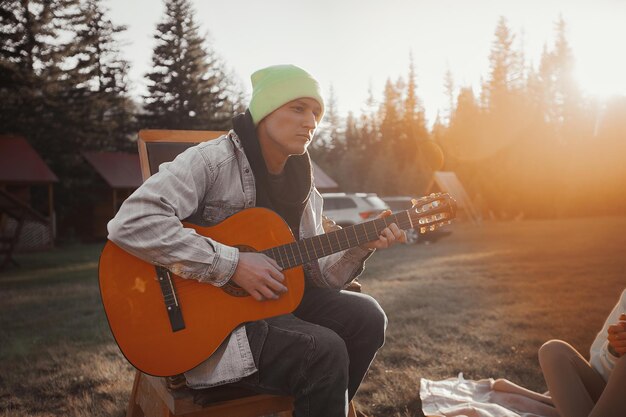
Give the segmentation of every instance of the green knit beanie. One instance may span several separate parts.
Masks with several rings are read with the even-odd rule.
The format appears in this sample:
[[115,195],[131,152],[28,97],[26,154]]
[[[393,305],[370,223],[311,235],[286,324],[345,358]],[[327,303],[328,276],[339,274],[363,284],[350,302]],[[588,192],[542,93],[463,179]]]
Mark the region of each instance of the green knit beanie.
[[276,65],[258,70],[251,75],[253,90],[249,108],[254,124],[257,125],[264,118],[278,108],[287,103],[298,98],[306,97],[314,99],[319,102],[321,108],[320,121],[324,113],[324,103],[318,82],[311,75],[301,68],[294,65]]

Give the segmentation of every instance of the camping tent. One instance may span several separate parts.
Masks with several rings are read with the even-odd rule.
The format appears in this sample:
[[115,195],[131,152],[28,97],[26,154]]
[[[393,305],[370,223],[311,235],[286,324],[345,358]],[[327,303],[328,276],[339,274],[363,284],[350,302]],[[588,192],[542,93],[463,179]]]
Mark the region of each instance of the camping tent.
[[435,171],[433,177],[433,181],[428,189],[428,193],[440,191],[448,193],[451,197],[455,199],[457,203],[458,212],[464,212],[468,218],[475,223],[480,223],[482,219],[481,214],[476,208],[462,184],[454,172],[450,171]]

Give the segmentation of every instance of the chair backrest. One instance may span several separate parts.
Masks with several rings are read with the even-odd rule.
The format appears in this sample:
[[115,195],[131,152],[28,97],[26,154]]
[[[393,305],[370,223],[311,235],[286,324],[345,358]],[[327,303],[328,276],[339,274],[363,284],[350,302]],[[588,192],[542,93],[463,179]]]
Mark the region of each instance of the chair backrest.
[[142,177],[144,181],[157,171],[161,163],[172,161],[176,156],[188,148],[198,143],[216,138],[228,132],[222,131],[202,131],[180,130],[141,130],[138,134],[138,146]]

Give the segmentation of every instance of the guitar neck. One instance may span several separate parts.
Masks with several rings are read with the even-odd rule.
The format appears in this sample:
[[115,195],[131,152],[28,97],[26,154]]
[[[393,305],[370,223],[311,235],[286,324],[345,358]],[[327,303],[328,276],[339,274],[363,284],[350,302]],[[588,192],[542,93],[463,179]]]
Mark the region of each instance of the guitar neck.
[[320,258],[373,241],[378,239],[383,229],[395,222],[401,230],[412,228],[413,224],[417,225],[416,219],[412,219],[407,210],[396,214],[347,227],[338,230],[293,242],[289,244],[273,247],[262,252],[273,259],[284,269],[289,269]]

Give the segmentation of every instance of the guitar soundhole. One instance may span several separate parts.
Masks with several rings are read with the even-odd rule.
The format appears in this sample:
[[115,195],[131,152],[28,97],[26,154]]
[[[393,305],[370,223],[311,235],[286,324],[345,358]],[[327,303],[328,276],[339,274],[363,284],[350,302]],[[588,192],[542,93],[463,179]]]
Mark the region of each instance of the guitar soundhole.
[[[228,294],[235,297],[246,297],[251,295],[248,292],[230,280],[220,288]],[[248,246],[242,245],[236,245],[240,252],[257,252],[254,248]]]
[[222,290],[228,294],[232,296],[239,297],[245,297],[251,295],[248,293],[242,288],[236,284],[230,281],[229,281],[221,287]]

